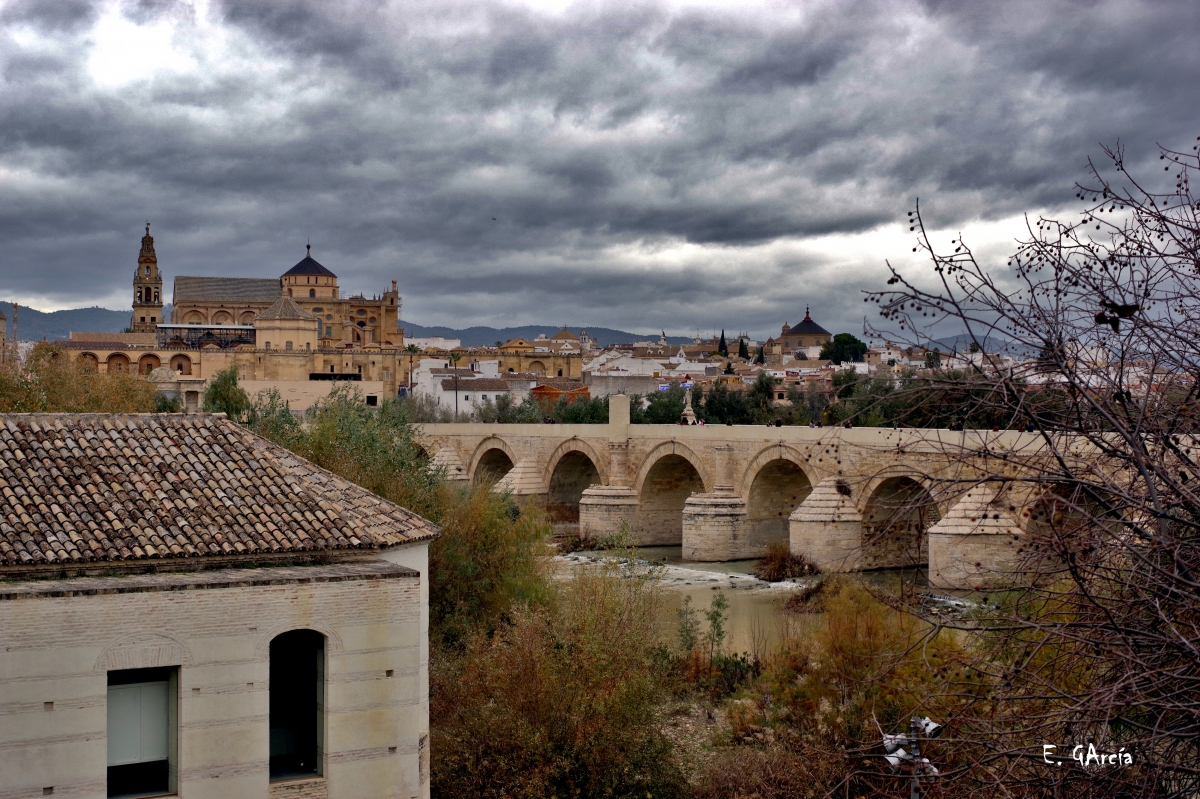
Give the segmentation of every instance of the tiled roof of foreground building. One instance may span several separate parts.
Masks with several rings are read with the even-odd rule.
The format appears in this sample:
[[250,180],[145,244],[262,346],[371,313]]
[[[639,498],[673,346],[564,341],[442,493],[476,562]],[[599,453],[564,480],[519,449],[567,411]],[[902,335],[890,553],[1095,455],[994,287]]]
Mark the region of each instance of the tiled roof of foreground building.
[[0,414],[0,566],[280,554],[387,547],[434,538],[440,530],[430,522],[259,437],[220,415],[130,414]]

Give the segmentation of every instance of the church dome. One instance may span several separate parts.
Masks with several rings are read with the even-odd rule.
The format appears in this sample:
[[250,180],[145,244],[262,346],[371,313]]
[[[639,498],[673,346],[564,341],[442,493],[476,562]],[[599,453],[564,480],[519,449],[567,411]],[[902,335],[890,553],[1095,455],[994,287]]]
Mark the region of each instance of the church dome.
[[293,320],[316,321],[317,317],[305,310],[293,301],[290,297],[285,295],[280,297],[273,305],[255,317],[255,323],[267,320]]
[[822,335],[829,336],[831,334],[811,319],[808,308],[806,308],[806,312],[803,320],[796,325],[792,326],[787,329],[786,334],[791,335]]
[[291,268],[291,269],[284,273],[283,277],[302,275],[312,275],[336,278],[336,275],[311,257],[311,246],[307,246],[307,256]]

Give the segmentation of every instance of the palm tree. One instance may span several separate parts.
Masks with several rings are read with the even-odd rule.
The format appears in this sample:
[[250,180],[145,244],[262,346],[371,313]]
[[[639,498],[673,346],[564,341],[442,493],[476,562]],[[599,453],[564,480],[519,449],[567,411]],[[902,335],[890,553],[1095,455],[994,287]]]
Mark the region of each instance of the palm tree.
[[412,373],[413,357],[421,351],[418,346],[414,344],[408,344],[404,351],[408,353],[409,359],[408,386],[408,392],[410,396],[412,393]]
[[453,365],[454,375],[455,403],[455,421],[458,422],[458,412],[459,378],[458,367],[457,365],[462,356],[462,352],[452,351],[449,355],[449,359]]

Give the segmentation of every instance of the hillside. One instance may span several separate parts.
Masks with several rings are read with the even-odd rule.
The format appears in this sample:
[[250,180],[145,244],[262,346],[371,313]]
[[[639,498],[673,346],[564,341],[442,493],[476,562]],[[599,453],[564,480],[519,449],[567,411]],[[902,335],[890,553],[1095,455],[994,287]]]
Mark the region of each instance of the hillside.
[[[423,326],[403,319],[400,324],[406,331],[406,335],[414,337],[427,337],[438,336],[461,339],[463,346],[487,346],[517,338],[531,340],[542,334],[552,336],[560,330],[560,326],[540,326],[536,325],[500,328],[478,326],[461,329],[439,326]],[[657,341],[661,333],[634,333],[602,327],[582,326],[600,346],[616,343],[627,343],[637,341]],[[680,336],[668,336],[667,340],[671,345],[690,344],[693,338]],[[582,327],[577,326],[569,328],[577,335]]]
[[[131,310],[116,311],[97,307],[69,309],[45,313],[23,305],[18,312],[21,340],[68,339],[71,331],[120,332],[130,324]],[[534,339],[540,334],[551,336],[559,331],[561,327],[535,325],[500,328],[477,326],[459,329],[442,326],[425,326],[402,320],[401,325],[409,336],[419,337],[440,336],[460,339],[465,346],[484,346],[516,338]],[[587,327],[589,334],[601,345],[639,341],[658,341],[659,333],[635,333],[602,327]],[[12,302],[4,301],[0,303],[0,309],[8,319],[8,335],[12,335]],[[668,342],[673,345],[691,343],[691,337],[667,336]],[[164,317],[169,318],[171,310],[169,305],[164,308]],[[579,333],[580,327],[572,327],[573,332]]]
[[[98,307],[68,309],[52,312],[42,312],[21,304],[19,311],[19,328],[20,338],[25,341],[45,339],[68,339],[71,331],[120,332],[130,324],[131,310],[116,311]],[[0,301],[0,309],[7,319],[7,334],[12,337],[13,327],[12,301]]]

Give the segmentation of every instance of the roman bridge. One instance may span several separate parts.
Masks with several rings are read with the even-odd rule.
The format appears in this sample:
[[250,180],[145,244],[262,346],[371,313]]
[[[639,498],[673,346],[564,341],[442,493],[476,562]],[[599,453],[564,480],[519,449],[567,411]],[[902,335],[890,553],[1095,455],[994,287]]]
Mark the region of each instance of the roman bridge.
[[1050,517],[1045,498],[988,483],[981,478],[1009,468],[994,458],[983,464],[979,451],[1039,450],[1036,434],[1004,432],[741,426],[630,425],[626,397],[611,396],[609,425],[490,424],[423,424],[417,439],[436,465],[444,468],[449,479],[488,484],[522,498],[542,498],[556,522],[578,523],[581,536],[600,539],[626,526],[634,546],[682,545],[685,560],[725,561],[757,557],[774,541],[789,541],[792,551],[810,558],[824,570],[858,570],[928,565],[932,583],[947,587],[970,587],[986,583],[1011,566],[1024,538],[1040,520]]

